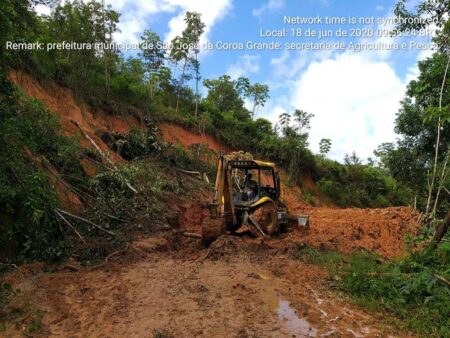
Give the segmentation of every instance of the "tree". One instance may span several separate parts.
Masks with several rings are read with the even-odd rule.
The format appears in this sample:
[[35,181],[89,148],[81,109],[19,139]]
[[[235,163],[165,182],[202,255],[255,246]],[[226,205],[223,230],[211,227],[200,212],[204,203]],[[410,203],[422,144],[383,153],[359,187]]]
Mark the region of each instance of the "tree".
[[[441,147],[441,130],[446,120],[446,116],[450,115],[444,101],[448,97],[447,82],[447,76],[449,72],[450,58],[450,22],[449,18],[450,12],[450,8],[448,0],[426,0],[419,3],[416,8],[416,12],[407,11],[406,0],[399,0],[394,11],[395,15],[400,19],[408,19],[399,22],[394,31],[396,33],[400,33],[409,30],[419,30],[431,25],[431,23],[435,24],[437,28],[436,34],[433,39],[439,49],[445,56],[446,64],[444,72],[440,75],[442,79],[436,83],[441,83],[440,90],[430,97],[431,101],[438,101],[438,105],[426,104],[425,110],[427,113],[425,120],[434,120],[436,123],[435,127],[436,135],[434,145],[434,156],[432,164],[431,175],[428,181],[428,195],[425,208],[425,218],[434,218],[436,211],[440,193],[444,182],[447,176],[447,166],[449,157],[448,144],[445,158],[442,163],[438,160]],[[430,214],[433,195],[434,199],[433,207]],[[435,185],[439,186],[435,194]],[[439,167],[441,168],[441,176],[438,172]],[[432,18],[432,21],[427,21],[426,18]],[[440,182],[436,182],[440,178]]]
[[219,79],[207,79],[203,81],[204,86],[208,89],[208,94],[204,102],[208,106],[221,112],[232,111],[238,120],[244,120],[249,118],[249,112],[244,108],[244,103],[238,91],[236,82],[232,80],[230,76],[226,75],[222,75]]
[[204,31],[205,25],[201,20],[201,16],[199,13],[187,11],[184,20],[186,24],[186,27],[183,31],[181,36],[176,37],[171,41],[175,48],[171,50],[170,55],[176,66],[183,59],[183,65],[177,92],[176,112],[178,112],[181,89],[185,80],[188,80],[192,77],[186,75],[186,71],[189,66],[192,66],[195,72],[196,90],[195,94],[196,98],[195,105],[196,103],[195,110],[196,117],[198,112],[198,103],[199,99],[198,95],[198,83],[200,79],[200,64],[198,60],[199,48],[199,41],[201,36]]
[[185,72],[188,65],[188,50],[187,46],[186,41],[184,37],[176,36],[172,41],[173,48],[171,49],[170,56],[175,65],[175,71],[177,66],[180,61],[184,60],[182,70],[178,84],[177,88],[176,111],[178,114],[179,101],[181,89],[185,79]]
[[350,166],[351,165],[360,165],[362,164],[361,160],[357,155],[355,151],[353,151],[351,155],[345,154],[344,160],[345,164]]
[[149,87],[149,95],[152,100],[154,98],[154,94],[156,83],[161,66],[164,64],[165,57],[165,53],[164,49],[157,47],[161,42],[159,35],[152,31],[146,29],[141,37],[140,47],[142,51],[141,56],[145,59],[144,64],[145,64]]
[[255,128],[260,132],[266,134],[272,134],[273,132],[272,124],[269,120],[262,118],[258,118],[255,122]]
[[252,115],[252,119],[254,119],[255,114],[259,106],[264,106],[265,103],[270,96],[269,95],[269,86],[258,83],[256,83],[252,85],[247,89],[247,96],[252,99],[253,103]]
[[110,86],[110,70],[113,66],[115,59],[117,51],[114,50],[112,45],[113,43],[113,33],[119,31],[117,25],[120,15],[116,12],[112,10],[110,4],[105,10],[104,1],[102,3],[103,34],[103,46],[105,46],[103,53],[104,65],[105,87],[105,103],[108,103],[109,98]]
[[286,136],[286,131],[290,124],[291,116],[289,113],[285,112],[279,116],[279,125],[281,126],[281,130],[284,136]]
[[206,26],[201,20],[201,14],[196,12],[192,12],[188,11],[185,17],[185,21],[187,26],[183,34],[186,41],[191,47],[191,51],[194,55],[191,61],[195,74],[195,117],[197,117],[198,111],[199,93],[198,88],[198,84],[201,78],[200,75],[200,63],[198,59],[198,55],[200,51],[199,44],[201,35],[202,35]]
[[237,91],[241,97],[245,97],[249,94],[248,93],[250,86],[250,81],[248,78],[244,77],[239,77],[236,82],[236,84],[235,86]]
[[212,123],[213,122],[211,117],[209,113],[208,112],[204,112],[198,117],[197,122],[198,129],[201,135],[205,135],[207,129]]
[[[394,9],[394,13],[398,19],[400,19],[393,32],[395,34],[402,33],[411,30],[420,30],[432,25],[436,25],[437,30],[434,38],[433,39],[437,44],[441,52],[442,51],[449,51],[450,43],[450,27],[449,22],[450,6],[448,0],[426,0],[419,3],[416,7],[416,12],[412,12],[407,9],[407,0],[399,0]],[[432,21],[425,20],[432,17]]]
[[331,145],[332,145],[331,139],[325,138],[324,138],[320,140],[319,144],[320,154],[324,157],[328,154],[331,149]]
[[310,129],[310,122],[312,117],[314,117],[314,114],[308,113],[307,112],[302,110],[296,109],[293,114],[293,118],[295,123],[295,128],[298,133],[303,134],[308,132],[306,131]]
[[[92,48],[53,50],[41,56],[36,64],[36,69],[43,69],[46,74],[52,74],[56,80],[65,84],[74,90],[91,104],[103,104],[108,102],[110,80],[111,73],[118,59],[118,51],[112,48],[113,34],[118,31],[117,24],[119,20],[119,14],[112,10],[110,6],[104,8],[101,3],[94,1],[85,3],[81,1],[73,1],[56,6],[50,16],[39,18],[41,22],[40,28],[45,41],[51,42],[72,41],[76,43],[85,43]],[[33,51],[34,55],[38,56],[39,51]],[[100,97],[104,98],[99,102]]]
[[309,135],[308,131],[310,128],[310,123],[311,119],[314,115],[305,111],[298,109],[296,109],[293,114],[294,125],[294,129],[298,136],[297,136],[301,144],[305,147],[309,144],[307,142]]

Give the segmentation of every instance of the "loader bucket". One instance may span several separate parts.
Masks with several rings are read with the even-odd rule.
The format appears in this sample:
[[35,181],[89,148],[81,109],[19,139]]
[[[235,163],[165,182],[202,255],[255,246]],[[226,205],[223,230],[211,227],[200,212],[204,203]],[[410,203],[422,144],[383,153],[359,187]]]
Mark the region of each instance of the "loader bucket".
[[303,215],[288,214],[288,219],[293,226],[294,224],[299,228],[308,228],[309,226],[309,216]]
[[307,228],[309,225],[309,216],[305,216],[301,215],[302,216],[297,216],[298,224],[299,227]]

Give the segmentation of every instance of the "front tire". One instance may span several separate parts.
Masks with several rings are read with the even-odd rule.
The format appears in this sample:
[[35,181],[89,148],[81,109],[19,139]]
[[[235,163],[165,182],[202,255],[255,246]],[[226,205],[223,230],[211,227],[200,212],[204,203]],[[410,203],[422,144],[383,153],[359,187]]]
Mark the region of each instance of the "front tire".
[[[254,210],[252,214],[252,218],[256,221],[265,235],[272,235],[276,234],[279,230],[279,226],[277,214],[277,210],[274,204],[270,202],[268,202],[259,206]],[[262,235],[259,230],[255,232],[260,236]]]

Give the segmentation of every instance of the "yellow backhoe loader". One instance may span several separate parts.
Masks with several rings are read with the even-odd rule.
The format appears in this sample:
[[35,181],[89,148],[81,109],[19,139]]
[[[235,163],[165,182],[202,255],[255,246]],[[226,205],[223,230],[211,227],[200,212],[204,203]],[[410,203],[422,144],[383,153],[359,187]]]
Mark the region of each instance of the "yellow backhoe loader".
[[[274,163],[254,160],[251,154],[242,152],[236,152],[228,155],[219,155],[214,197],[209,206],[211,219],[223,219],[226,231],[235,232],[243,226],[247,226],[250,231],[254,236],[263,237],[274,235],[287,226],[289,221],[295,221],[299,226],[308,227],[309,216],[299,216],[290,214],[287,205],[280,200],[281,190],[280,178],[276,172]],[[208,234],[202,233],[204,240],[208,241],[209,232],[205,229]]]

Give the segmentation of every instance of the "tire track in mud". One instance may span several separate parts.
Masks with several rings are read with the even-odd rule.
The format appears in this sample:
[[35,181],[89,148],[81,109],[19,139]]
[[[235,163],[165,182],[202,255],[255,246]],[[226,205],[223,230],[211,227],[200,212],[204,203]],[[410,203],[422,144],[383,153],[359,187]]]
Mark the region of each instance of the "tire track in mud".
[[142,238],[134,242],[128,252],[100,269],[88,271],[45,273],[35,278],[40,292],[46,294],[45,336],[84,337],[153,337],[157,334],[176,337],[385,337],[395,332],[395,328],[388,326],[378,317],[361,310],[327,290],[327,274],[318,267],[291,259],[289,252],[259,240],[229,236],[219,238],[207,259],[203,259],[205,252],[194,239],[181,238],[178,234]]

